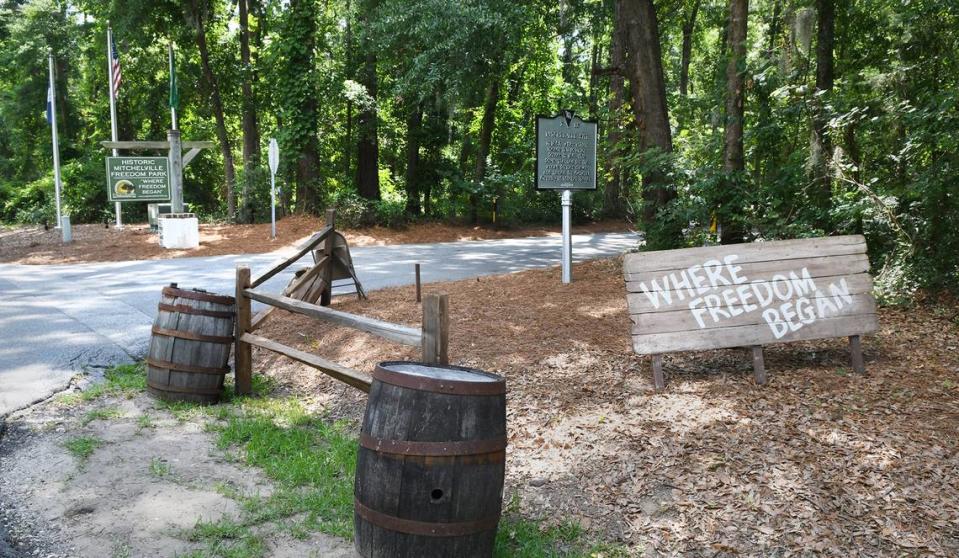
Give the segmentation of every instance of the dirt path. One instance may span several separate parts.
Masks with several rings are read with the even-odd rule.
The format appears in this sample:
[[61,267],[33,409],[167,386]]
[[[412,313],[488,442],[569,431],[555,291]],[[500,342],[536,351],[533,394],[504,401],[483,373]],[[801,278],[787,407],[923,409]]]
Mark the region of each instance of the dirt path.
[[[425,290],[450,293],[450,355],[452,362],[505,374],[508,390],[507,500],[516,497],[524,514],[550,521],[568,517],[607,540],[619,540],[645,555],[750,556],[809,554],[836,556],[956,556],[959,551],[959,326],[955,302],[880,309],[880,332],[864,341],[867,375],[850,371],[845,338],[767,346],[768,387],[753,384],[749,354],[739,349],[666,355],[667,391],[657,394],[650,385],[649,360],[632,354],[620,259],[576,265],[574,284],[561,286],[557,268],[427,286]],[[416,350],[278,311],[260,334],[367,372],[379,361],[419,357]],[[299,394],[325,394],[330,408],[357,409],[358,395],[311,369],[258,349],[254,357],[257,367]],[[335,308],[403,324],[418,325],[421,313],[411,286],[374,292],[367,302],[337,299]]]
[[[268,253],[297,243],[323,227],[323,221],[316,217],[296,215],[287,217],[278,222],[276,240],[270,240],[270,224],[242,225],[202,224],[200,228],[200,247],[193,250],[165,250],[158,245],[156,235],[144,224],[127,225],[122,231],[100,225],[74,225],[73,230],[74,243],[64,246],[58,230],[45,230],[41,227],[0,228],[0,263],[44,264],[121,261],[186,257]],[[560,227],[529,227],[502,229],[425,222],[398,229],[390,229],[379,227],[343,230],[351,246],[411,244],[558,235]],[[573,233],[620,232],[629,230],[623,221],[605,221],[574,228]]]
[[[270,495],[274,485],[258,470],[235,461],[228,452],[218,450],[202,419],[181,420],[175,413],[142,394],[135,397],[102,397],[93,404],[66,405],[53,400],[8,418],[8,429],[0,445],[0,523],[7,526],[12,556],[83,557],[154,557],[217,555],[226,548],[213,547],[202,536],[202,525],[217,525],[240,515],[242,503],[234,495]],[[266,523],[257,527],[256,534],[271,556],[317,556],[337,558],[354,557],[350,542],[316,533],[299,539],[290,536],[279,524]],[[89,447],[89,457],[77,457]]]

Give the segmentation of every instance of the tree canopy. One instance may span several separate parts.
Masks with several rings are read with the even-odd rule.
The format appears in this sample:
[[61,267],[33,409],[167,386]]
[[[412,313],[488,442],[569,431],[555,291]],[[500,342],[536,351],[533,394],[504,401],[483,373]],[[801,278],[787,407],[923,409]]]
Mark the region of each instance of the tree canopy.
[[[889,294],[959,287],[959,210],[956,194],[959,110],[959,14],[951,0],[561,0],[285,0],[1,0],[0,15],[0,219],[31,224],[53,219],[52,153],[45,118],[48,51],[55,56],[65,204],[77,222],[103,222],[113,214],[106,200],[102,141],[110,138],[106,49],[106,26],[112,25],[124,75],[117,102],[120,140],[163,139],[170,125],[166,46],[176,44],[180,98],[180,128],[185,139],[216,140],[218,147],[193,161],[185,173],[185,197],[192,210],[208,218],[244,221],[267,219],[269,179],[261,153],[272,136],[281,144],[281,203],[286,212],[316,212],[335,205],[348,224],[396,224],[423,217],[505,223],[554,221],[560,215],[557,193],[534,191],[535,117],[567,109],[599,122],[599,191],[575,194],[575,219],[625,216],[646,233],[648,246],[655,248],[848,233],[866,234],[879,283]],[[143,204],[125,204],[129,220],[145,216]]]

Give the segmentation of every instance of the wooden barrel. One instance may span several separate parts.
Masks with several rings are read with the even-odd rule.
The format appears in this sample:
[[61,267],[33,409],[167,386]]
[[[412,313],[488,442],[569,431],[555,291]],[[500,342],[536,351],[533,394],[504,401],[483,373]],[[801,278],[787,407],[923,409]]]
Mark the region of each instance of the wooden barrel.
[[409,362],[383,362],[376,367],[361,432],[355,483],[355,548],[365,558],[491,557],[501,510],[505,466],[506,426],[505,379],[493,374],[469,368]]
[[154,326],[147,361],[147,389],[152,396],[169,401],[185,401],[209,404],[218,402],[223,390],[225,375],[230,372],[228,362],[234,338],[234,298],[196,290],[177,289],[175,283],[163,289]]

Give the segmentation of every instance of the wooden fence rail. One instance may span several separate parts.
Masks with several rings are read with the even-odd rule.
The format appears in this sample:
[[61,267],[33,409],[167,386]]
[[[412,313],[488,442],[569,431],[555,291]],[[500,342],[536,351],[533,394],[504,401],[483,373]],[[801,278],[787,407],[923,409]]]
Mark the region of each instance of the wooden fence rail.
[[[279,308],[336,325],[356,329],[398,343],[422,348],[422,362],[447,364],[449,336],[448,294],[429,294],[424,297],[422,325],[420,329],[326,308],[331,294],[332,246],[334,227],[334,213],[328,210],[326,227],[314,236],[294,255],[252,280],[250,267],[240,264],[236,269],[236,295],[237,313],[235,343],[235,377],[236,392],[241,395],[252,393],[252,347],[256,346],[282,355],[310,366],[336,379],[365,392],[369,392],[371,380],[369,375],[252,333],[273,309]],[[283,294],[275,295],[258,293],[254,289],[285,269],[317,247],[325,239],[324,255],[317,264],[291,282]],[[310,285],[320,273],[323,277],[323,293],[319,306],[290,296]],[[254,317],[252,313],[253,300],[269,305]]]

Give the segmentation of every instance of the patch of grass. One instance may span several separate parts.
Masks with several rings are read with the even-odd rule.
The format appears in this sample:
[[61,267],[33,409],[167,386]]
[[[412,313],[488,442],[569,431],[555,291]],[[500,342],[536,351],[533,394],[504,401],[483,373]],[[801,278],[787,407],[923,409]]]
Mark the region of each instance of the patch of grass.
[[192,541],[206,543],[206,550],[192,553],[187,556],[204,557],[241,558],[259,558],[265,555],[266,547],[261,537],[254,533],[250,527],[230,520],[223,520],[215,522],[198,522],[191,531],[187,533],[187,538]]
[[116,365],[110,368],[105,372],[103,381],[95,383],[82,392],[63,395],[57,400],[62,404],[74,406],[84,402],[89,402],[107,395],[112,395],[132,397],[146,389],[146,378],[145,365],[141,363]]
[[137,426],[138,430],[141,430],[155,427],[151,416],[147,414],[141,414],[137,419]]
[[83,464],[86,462],[96,449],[100,447],[103,443],[101,439],[91,436],[76,436],[65,441],[63,445],[69,452]]
[[155,456],[151,461],[150,466],[150,471],[156,478],[164,478],[170,475],[171,471],[171,465],[162,459]]
[[237,411],[218,427],[218,446],[222,449],[237,447],[246,463],[260,468],[280,486],[271,496],[244,498],[243,505],[247,521],[254,524],[278,520],[305,513],[302,527],[348,538],[352,536],[353,498],[353,472],[355,468],[357,448],[355,438],[343,424],[330,424],[321,418],[311,414],[295,399],[260,399],[248,398],[238,402]]
[[572,522],[566,522],[556,526],[546,527],[539,522],[526,519],[509,513],[501,520],[497,536],[494,557],[499,558],[625,558],[629,555],[625,548],[603,543],[596,544],[588,541],[581,526]]
[[103,407],[105,408],[95,409],[88,412],[81,418],[81,424],[85,426],[96,420],[108,420],[121,417],[123,415],[121,410],[115,407]]

